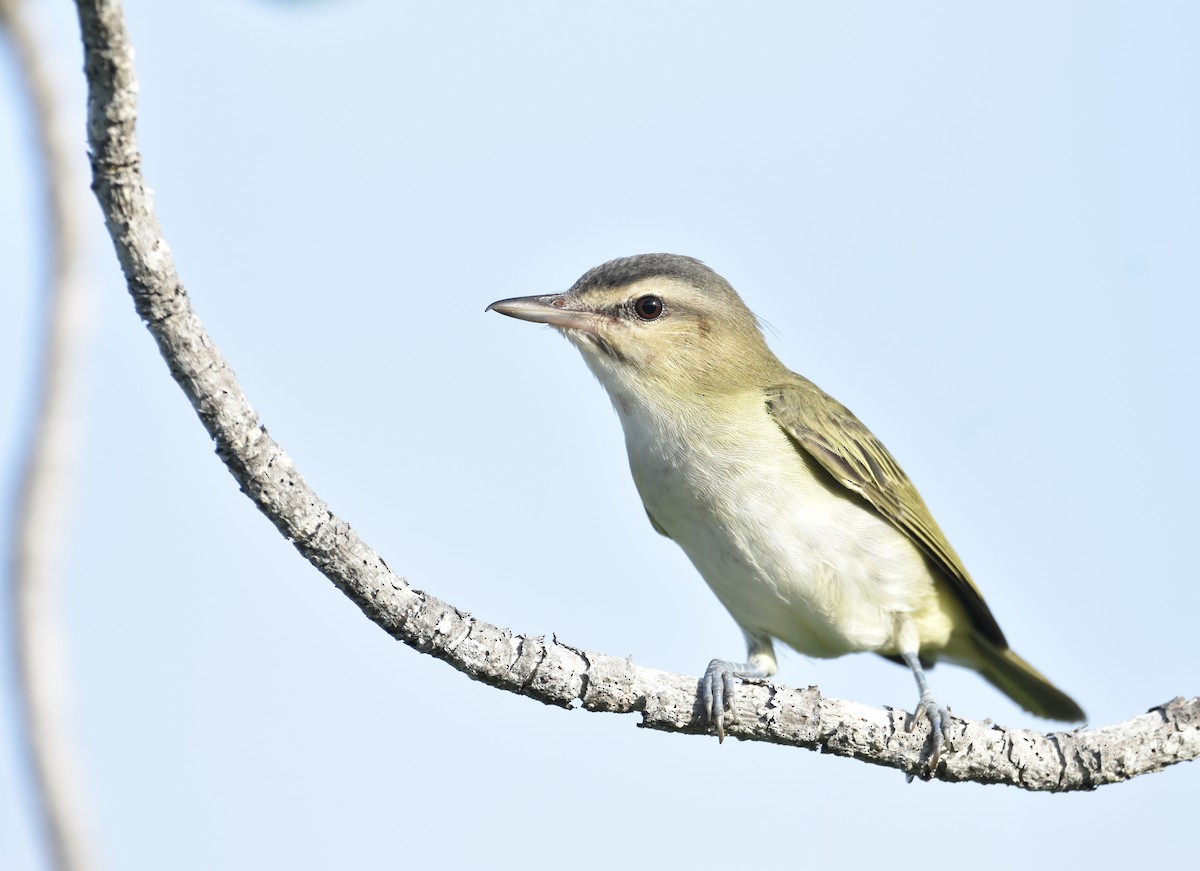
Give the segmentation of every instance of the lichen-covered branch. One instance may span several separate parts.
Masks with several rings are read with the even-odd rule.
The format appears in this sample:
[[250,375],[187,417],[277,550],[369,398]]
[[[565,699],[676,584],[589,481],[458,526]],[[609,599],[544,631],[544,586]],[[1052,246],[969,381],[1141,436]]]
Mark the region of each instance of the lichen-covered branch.
[[[136,89],[128,41],[117,0],[77,0],[85,43],[94,184],[134,301],[170,368],[216,444],[217,451],[243,490],[305,557],[351,598],[369,618],[406,644],[440,658],[476,680],[553,705],[621,713],[639,712],[644,727],[697,734],[709,732],[696,702],[696,679],[640,667],[625,659],[579,650],[555,640],[520,636],[477,619],[407,584],[307,487],[284,451],[268,436],[233,375],[193,311],[160,232],[141,170],[135,139]],[[943,779],[1009,784],[1037,790],[1091,789],[1200,755],[1200,699],[1177,700],[1117,726],[1091,731],[1046,735],[954,720],[951,751],[944,753],[934,776]],[[737,698],[737,717],[727,732],[738,737],[811,748],[923,775],[922,749],[928,729],[905,732],[906,714],[821,697],[815,689],[797,690],[765,684],[747,684]]]
[[59,560],[69,512],[77,416],[75,407],[82,349],[87,343],[87,287],[82,268],[82,180],[73,146],[75,140],[42,39],[38,37],[28,1],[0,0],[0,27],[17,60],[38,150],[39,170],[35,178],[44,197],[49,258],[42,309],[44,322],[35,396],[36,405],[19,462],[20,477],[11,533],[10,585],[13,647],[23,725],[44,836],[57,868],[78,871],[98,866],[88,818],[86,792],[71,729],[69,685],[62,612],[59,599]]

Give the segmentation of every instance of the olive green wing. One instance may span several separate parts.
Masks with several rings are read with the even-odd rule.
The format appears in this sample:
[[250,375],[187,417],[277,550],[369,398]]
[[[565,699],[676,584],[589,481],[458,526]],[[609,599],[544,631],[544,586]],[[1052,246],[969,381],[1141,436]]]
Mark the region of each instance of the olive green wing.
[[1002,647],[1008,647],[1003,633],[958,556],[948,542],[912,483],[884,446],[850,411],[807,379],[794,374],[792,379],[767,391],[767,405],[772,416],[797,447],[811,456],[841,485],[861,496],[885,518],[911,539],[942,572],[982,636]]

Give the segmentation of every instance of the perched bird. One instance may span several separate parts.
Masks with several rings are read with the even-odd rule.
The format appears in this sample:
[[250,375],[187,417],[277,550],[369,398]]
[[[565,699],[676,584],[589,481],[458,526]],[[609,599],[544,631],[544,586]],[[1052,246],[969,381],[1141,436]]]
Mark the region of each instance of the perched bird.
[[730,285],[700,261],[679,255],[650,254],[612,260],[587,272],[566,293],[500,300],[487,308],[511,317],[550,325],[566,335],[607,391],[623,427],[632,475],[654,529],[678,543],[742,630],[749,650],[746,663],[713,659],[700,682],[707,716],[723,739],[725,712],[730,711],[735,677],[764,679],[777,671],[773,639],[816,658],[869,650],[910,667],[921,694],[913,721],[928,717],[932,737],[931,766],[936,765],[949,715],[930,692],[924,669],[941,659],[972,668],[1025,709],[1045,718],[1077,722],[1085,717],[1080,707],[1012,650],[982,596],[913,485],[888,451],[849,410],[808,380],[788,370],[768,348],[756,318]]

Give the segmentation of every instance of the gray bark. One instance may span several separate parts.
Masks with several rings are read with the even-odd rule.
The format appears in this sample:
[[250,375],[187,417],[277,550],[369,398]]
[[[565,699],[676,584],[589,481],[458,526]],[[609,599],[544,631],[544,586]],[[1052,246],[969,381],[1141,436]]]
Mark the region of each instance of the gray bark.
[[[286,453],[270,438],[224,360],[192,310],[155,217],[135,141],[136,87],[128,40],[117,0],[76,0],[85,44],[94,185],[136,307],[239,486],[302,554],[382,628],[411,647],[440,658],[473,679],[556,706],[641,715],[641,725],[658,730],[702,734],[710,732],[697,703],[697,679],[641,667],[628,660],[581,650],[557,641],[519,635],[484,622],[414,587],[397,575],[307,485]],[[1177,699],[1118,725],[1101,729],[1045,735],[955,719],[950,730],[951,745],[931,775],[943,780],[1009,784],[1033,790],[1085,790],[1163,768],[1200,755],[1200,699]],[[922,755],[928,727],[907,732],[907,714],[824,698],[813,688],[802,690],[752,682],[742,687],[729,733],[740,738],[804,747],[893,767],[918,776],[928,775]]]

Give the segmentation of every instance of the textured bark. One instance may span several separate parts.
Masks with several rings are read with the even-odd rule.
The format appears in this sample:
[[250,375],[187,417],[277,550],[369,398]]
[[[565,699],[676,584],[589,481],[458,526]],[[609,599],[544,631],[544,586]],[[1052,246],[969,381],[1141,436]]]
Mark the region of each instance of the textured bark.
[[[640,667],[625,659],[583,651],[554,640],[518,635],[487,623],[408,585],[318,498],[263,427],[230,370],[192,310],[158,226],[140,168],[134,135],[136,84],[119,4],[113,0],[77,0],[85,43],[94,185],[138,312],[156,340],[172,374],[187,395],[239,485],[306,558],[351,598],[371,620],[411,647],[436,656],[476,680],[553,705],[619,713],[639,712],[643,727],[701,735],[710,732],[697,704],[697,679]],[[954,719],[950,744],[933,775],[943,780],[1010,784],[1034,790],[1079,790],[1134,777],[1200,755],[1200,699],[1176,700],[1119,725],[1097,730],[1046,735]],[[907,714],[824,698],[814,689],[796,690],[764,683],[747,683],[738,694],[736,717],[727,732],[740,738],[794,745],[855,758],[925,776],[922,754],[928,727],[905,732]]]
[[28,749],[42,832],[57,868],[78,871],[97,867],[97,855],[88,818],[84,781],[71,728],[69,680],[59,585],[59,561],[69,513],[77,418],[76,410],[82,348],[86,346],[88,289],[82,270],[82,177],[74,150],[77,134],[68,121],[58,89],[26,0],[0,0],[0,23],[17,60],[41,161],[36,180],[45,199],[48,265],[45,290],[43,340],[36,387],[36,408],[19,463],[21,474],[11,533],[10,593],[12,598],[12,639],[23,724],[23,739]]

